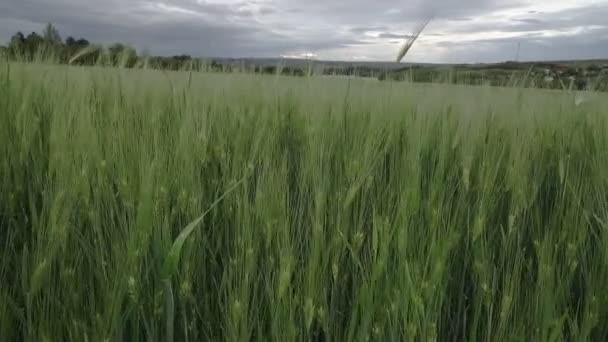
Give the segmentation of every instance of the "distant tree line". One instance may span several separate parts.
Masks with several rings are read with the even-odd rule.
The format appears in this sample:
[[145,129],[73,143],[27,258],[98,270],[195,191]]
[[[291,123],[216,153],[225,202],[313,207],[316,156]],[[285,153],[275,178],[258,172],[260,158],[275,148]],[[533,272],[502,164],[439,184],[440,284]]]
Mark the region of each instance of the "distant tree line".
[[21,32],[14,33],[7,46],[0,46],[0,56],[13,60],[30,62],[31,61],[52,61],[63,64],[82,65],[94,65],[117,66],[128,68],[141,67],[175,70],[200,67],[202,61],[187,55],[182,55],[166,57],[162,56],[140,56],[133,47],[122,43],[115,43],[105,47],[101,45],[95,44],[84,38],[78,38],[70,36],[63,40],[58,30],[51,24],[47,24],[42,33],[32,32],[26,35]]
[[404,66],[403,68],[388,70],[381,67],[364,66],[347,63],[339,65],[325,66],[313,72],[313,62],[304,62],[298,65],[262,65],[235,60],[204,60],[183,54],[168,57],[139,55],[133,47],[122,43],[115,43],[105,47],[91,42],[84,38],[67,37],[64,41],[56,28],[51,24],[47,24],[42,33],[32,32],[25,36],[22,32],[15,33],[6,46],[0,46],[0,57],[18,61],[51,61],[64,64],[81,65],[116,66],[126,68],[144,68],[170,70],[199,70],[222,72],[242,71],[276,75],[303,76],[314,74],[318,75],[375,78],[382,81],[434,82],[479,85],[508,86],[519,85],[534,87],[559,89],[563,88],[583,90],[588,89],[608,91],[608,65],[590,64],[579,66],[571,64],[545,63],[523,63],[510,61],[492,65],[460,65],[448,67],[423,67],[419,65]]
[[550,63],[529,63],[506,62],[492,65],[458,65],[446,67],[403,68],[380,73],[378,80],[407,81],[421,83],[440,83],[496,86],[542,88],[550,89],[608,91],[608,64],[591,63],[586,65]]
[[[78,38],[70,36],[63,40],[57,28],[51,24],[47,24],[42,33],[32,32],[28,36],[19,31],[12,36],[7,46],[0,46],[0,58],[7,58],[11,60],[26,62],[38,61],[53,62],[62,64],[94,66],[116,66],[126,68],[144,68],[170,70],[201,70],[221,72],[243,71],[243,66],[225,63],[215,60],[205,60],[193,57],[185,54],[166,57],[162,56],[149,56],[145,54],[139,55],[135,49],[127,44],[116,43],[106,46],[95,44],[84,38]],[[246,70],[261,73],[274,74],[278,72],[283,75],[304,76],[307,71],[303,68],[291,66],[275,67],[248,66]]]
[[[167,57],[161,56],[149,56],[145,54],[139,55],[133,47],[122,43],[115,43],[105,47],[91,42],[87,39],[70,36],[63,40],[57,28],[51,24],[47,24],[42,33],[32,32],[27,35],[21,32],[14,33],[7,46],[0,46],[0,57],[18,61],[52,61],[57,63],[75,65],[88,65],[117,66],[127,68],[145,68],[169,70],[195,70],[204,69],[208,71],[224,72],[243,71],[265,74],[296,76],[304,76],[312,74],[311,65],[281,65],[267,66],[223,60],[203,60],[184,54]],[[325,68],[321,73],[325,75],[344,75],[364,77],[376,77],[379,71],[368,67],[345,66],[339,67]]]
[[[220,59],[216,60],[202,60],[184,54],[167,57],[139,55],[135,49],[127,44],[117,43],[106,46],[95,44],[84,38],[78,38],[70,36],[63,40],[56,27],[51,24],[47,24],[42,33],[32,32],[28,36],[19,31],[12,36],[6,47],[0,46],[0,56],[18,61],[52,61],[57,63],[75,65],[88,65],[117,66],[127,68],[145,68],[169,70],[193,70],[204,69],[208,71],[227,72],[240,71],[253,72],[261,74],[296,76],[300,77],[313,74],[313,63],[304,62],[300,65],[284,65],[280,62],[275,65],[259,65],[255,63],[247,63],[240,61]],[[314,73],[331,76],[377,77],[382,73],[382,69],[365,66],[358,66],[347,64],[339,66],[328,66]]]

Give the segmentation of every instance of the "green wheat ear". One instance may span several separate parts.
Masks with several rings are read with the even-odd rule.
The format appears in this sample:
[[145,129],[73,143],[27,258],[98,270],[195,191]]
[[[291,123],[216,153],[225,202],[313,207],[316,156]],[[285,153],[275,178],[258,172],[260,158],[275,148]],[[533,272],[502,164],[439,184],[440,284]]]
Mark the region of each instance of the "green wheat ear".
[[414,34],[407,38],[403,45],[402,46],[399,51],[396,59],[396,63],[400,63],[401,61],[408,52],[419,37],[423,30],[424,30],[431,20],[432,19],[427,19],[414,33]]
[[177,271],[177,270],[182,248],[186,240],[194,231],[208,214],[226,197],[235,190],[247,179],[248,175],[247,175],[233,185],[215,201],[210,206],[202,215],[187,225],[180,233],[173,243],[171,248],[164,262],[161,273],[161,280],[169,280]]

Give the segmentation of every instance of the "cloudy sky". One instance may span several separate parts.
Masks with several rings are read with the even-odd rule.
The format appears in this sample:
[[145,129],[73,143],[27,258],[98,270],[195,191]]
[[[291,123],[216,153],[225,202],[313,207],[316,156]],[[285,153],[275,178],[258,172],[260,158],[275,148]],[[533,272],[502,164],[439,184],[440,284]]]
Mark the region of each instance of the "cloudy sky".
[[529,60],[591,58],[608,58],[608,0],[281,0],[0,0],[0,41],[6,42],[15,31],[41,31],[45,23],[54,22],[63,36],[81,36],[97,43],[126,42],[154,54],[166,55],[186,53],[198,56],[220,57],[267,57],[311,55],[323,60],[393,60],[404,38],[427,18],[434,18],[405,60],[420,62],[444,62],[448,63],[501,61],[514,59]]

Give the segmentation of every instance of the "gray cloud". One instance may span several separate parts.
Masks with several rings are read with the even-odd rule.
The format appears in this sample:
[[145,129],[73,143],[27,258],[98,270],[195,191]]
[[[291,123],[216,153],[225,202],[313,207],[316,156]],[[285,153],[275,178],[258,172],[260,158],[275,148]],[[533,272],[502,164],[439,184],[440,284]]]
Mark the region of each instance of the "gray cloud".
[[[412,58],[423,61],[492,61],[510,59],[515,45],[521,44],[521,56],[529,59],[608,57],[607,30],[608,2],[578,1],[576,7],[564,0],[445,0],[441,1],[413,0],[409,1],[395,0],[308,0],[304,3],[300,0],[104,0],[2,0],[0,4],[0,40],[7,41],[15,31],[41,30],[45,23],[54,22],[64,36],[72,35],[105,44],[123,41],[156,54],[168,55],[185,53],[202,56],[249,57],[265,57],[314,52],[321,58],[341,59],[362,58],[393,60],[394,44],[403,39],[426,18],[435,18],[412,52]],[[563,3],[562,9],[555,3]]]
[[384,31],[390,29],[386,26],[359,26],[357,27],[351,27],[350,26],[349,31],[355,34],[359,35],[363,34],[367,32],[382,31]]
[[513,18],[495,18],[495,20],[479,21],[472,20],[464,25],[449,28],[449,33],[454,34],[458,34],[476,32],[497,31],[506,32],[528,32],[533,31],[566,30],[579,27],[608,26],[608,2],[604,5],[596,5],[564,10],[551,13],[545,13],[539,12],[533,13],[529,13]]
[[604,5],[593,5],[558,11],[549,13],[530,11],[521,17],[512,18],[508,20],[472,22],[460,27],[451,28],[450,33],[457,36],[463,34],[490,32],[501,32],[505,36],[474,39],[463,43],[457,39],[449,39],[445,37],[441,40],[435,41],[435,45],[450,51],[452,59],[460,62],[473,60],[478,61],[490,60],[497,61],[515,58],[519,49],[519,58],[526,60],[608,58],[608,3]]
[[110,0],[103,6],[97,6],[94,1],[56,0],[51,3],[33,0],[8,0],[0,5],[0,22],[9,24],[0,26],[2,32],[13,32],[23,27],[14,25],[17,17],[30,31],[33,27],[42,28],[45,22],[54,22],[64,35],[83,36],[95,42],[107,43],[123,41],[159,54],[172,54],[187,53],[206,56],[277,56],[280,51],[296,49],[303,45],[309,49],[319,49],[363,43],[349,37],[327,36],[310,34],[299,41],[294,41],[289,37],[275,32],[261,24],[254,17],[255,12],[266,16],[275,10],[268,6],[256,10],[246,7],[252,3],[238,3],[232,6],[223,4],[189,1],[171,0],[157,3],[148,1],[131,2],[125,7],[121,1]]
[[457,42],[445,40],[437,42],[436,45],[451,52],[451,62],[455,63],[466,62],[498,61],[513,60],[518,57],[522,60],[538,61],[545,60],[590,59],[608,56],[608,27],[598,29],[593,34],[579,33],[574,33],[568,36],[559,36],[547,37],[539,33],[527,33],[517,37],[512,37],[476,40],[474,44],[461,45]]
[[520,19],[515,19],[514,21],[532,25],[542,25],[544,22],[542,20],[534,18],[518,18]]
[[400,34],[388,32],[383,32],[378,35],[379,38],[402,39],[412,38],[414,36],[410,34]]

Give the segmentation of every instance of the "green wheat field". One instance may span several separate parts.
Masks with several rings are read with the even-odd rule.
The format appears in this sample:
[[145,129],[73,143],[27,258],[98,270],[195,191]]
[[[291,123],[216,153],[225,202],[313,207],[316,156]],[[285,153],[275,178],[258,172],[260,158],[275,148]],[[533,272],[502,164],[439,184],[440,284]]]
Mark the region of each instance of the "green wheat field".
[[342,79],[314,77],[296,78],[269,75],[172,72],[95,67],[75,67],[0,62],[0,341],[566,341],[607,341],[608,337],[608,101],[606,94]]

